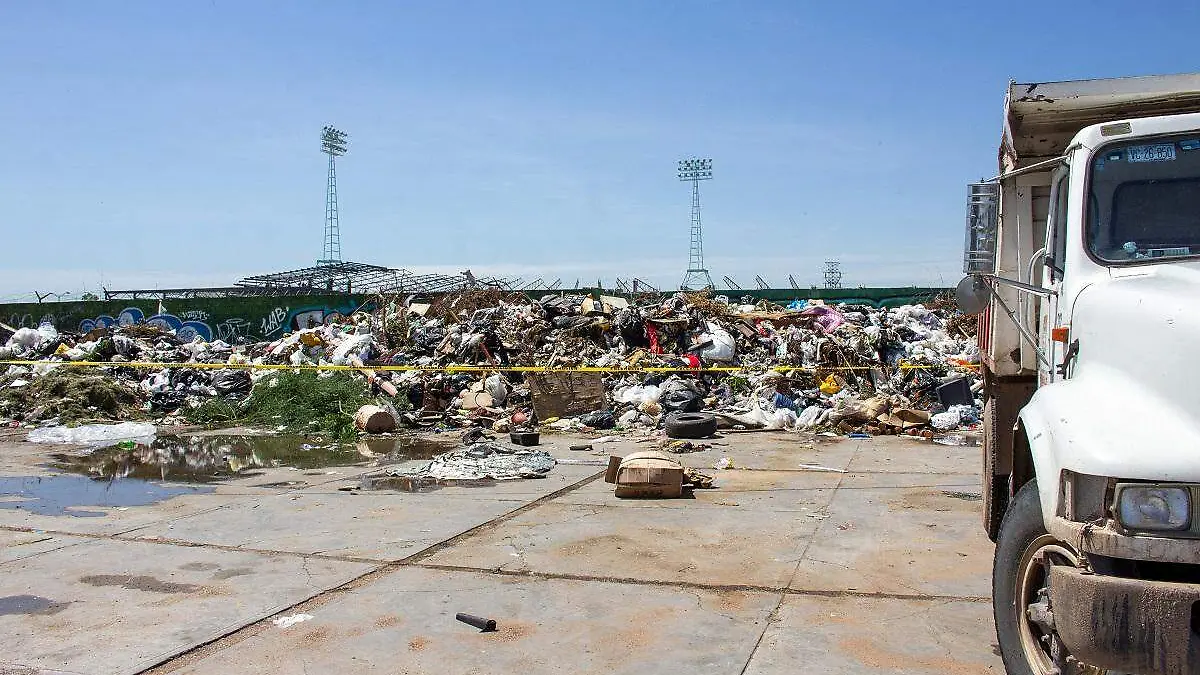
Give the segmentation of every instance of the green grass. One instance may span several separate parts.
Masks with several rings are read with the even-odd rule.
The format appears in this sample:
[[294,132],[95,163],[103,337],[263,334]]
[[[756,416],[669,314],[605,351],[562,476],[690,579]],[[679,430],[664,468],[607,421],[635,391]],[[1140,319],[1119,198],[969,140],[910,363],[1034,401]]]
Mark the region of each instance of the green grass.
[[214,398],[205,401],[199,406],[185,411],[189,421],[198,424],[208,424],[232,422],[238,419],[242,413],[237,404],[222,398]]
[[339,439],[353,438],[356,433],[352,417],[358,408],[369,401],[366,383],[345,373],[322,377],[311,371],[298,372],[282,372],[259,381],[255,386],[245,407],[244,419],[249,422],[280,427],[291,433],[324,434]]

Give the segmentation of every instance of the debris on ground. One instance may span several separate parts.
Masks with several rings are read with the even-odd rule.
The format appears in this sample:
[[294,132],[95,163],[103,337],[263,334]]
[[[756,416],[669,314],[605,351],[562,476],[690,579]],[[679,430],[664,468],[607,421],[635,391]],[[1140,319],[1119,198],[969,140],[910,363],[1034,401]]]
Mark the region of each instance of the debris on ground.
[[443,481],[512,480],[522,478],[542,478],[554,468],[556,461],[547,451],[507,446],[498,443],[482,442],[439,455],[422,465],[414,468],[401,466],[389,468],[383,471],[364,475],[365,480],[389,477]]
[[[286,334],[270,342],[206,340],[143,323],[99,327],[85,334],[61,332],[49,324],[16,330],[0,349],[0,358],[24,361],[0,371],[0,419],[23,426],[145,419],[163,424],[248,422],[290,432],[348,438],[366,431],[355,428],[354,414],[368,404],[383,409],[400,429],[445,430],[478,428],[497,433],[565,432],[698,438],[725,430],[788,430],[838,434],[905,434],[926,437],[974,428],[979,423],[978,351],[969,322],[944,302],[886,308],[802,300],[787,304],[737,304],[706,292],[630,298],[550,293],[539,299],[495,290],[470,290],[431,297],[379,297],[373,310]],[[337,372],[305,370],[316,365],[352,368]],[[66,367],[77,360],[105,365]],[[372,413],[383,428],[387,417]]]
[[123,422],[118,424],[69,426],[51,426],[34,429],[28,435],[28,441],[36,443],[73,444],[95,446],[99,447],[118,444],[123,441],[132,441],[145,444],[154,443],[157,428],[152,424],[132,422]]

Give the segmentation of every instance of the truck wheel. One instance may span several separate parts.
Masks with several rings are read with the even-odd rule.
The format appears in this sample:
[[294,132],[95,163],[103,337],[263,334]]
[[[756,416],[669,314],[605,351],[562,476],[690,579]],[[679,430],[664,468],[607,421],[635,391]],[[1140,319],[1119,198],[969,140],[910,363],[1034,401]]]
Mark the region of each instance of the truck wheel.
[[1000,529],[993,569],[993,608],[998,642],[1005,667],[1008,675],[1047,675],[1095,673],[1102,672],[1069,659],[1065,648],[1054,631],[1053,614],[1049,599],[1049,569],[1051,565],[1078,566],[1078,557],[1071,548],[1048,534],[1044,526],[1036,481],[1030,481],[1019,490],[1006,513]]

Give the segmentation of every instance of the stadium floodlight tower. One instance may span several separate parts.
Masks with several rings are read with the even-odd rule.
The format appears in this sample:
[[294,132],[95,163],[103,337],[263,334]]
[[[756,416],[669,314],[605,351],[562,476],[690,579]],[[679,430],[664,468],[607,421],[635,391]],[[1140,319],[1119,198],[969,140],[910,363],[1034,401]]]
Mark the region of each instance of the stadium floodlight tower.
[[337,196],[335,157],[347,154],[347,134],[329,125],[323,127],[321,138],[321,151],[328,155],[328,171],[324,241],[322,258],[317,261],[318,265],[333,265],[342,263],[341,254]]
[[698,185],[700,180],[710,180],[712,176],[712,159],[692,158],[678,161],[678,176],[680,181],[690,181],[692,185],[691,227],[688,268],[680,285],[681,290],[693,290],[715,288],[704,262],[701,217]]

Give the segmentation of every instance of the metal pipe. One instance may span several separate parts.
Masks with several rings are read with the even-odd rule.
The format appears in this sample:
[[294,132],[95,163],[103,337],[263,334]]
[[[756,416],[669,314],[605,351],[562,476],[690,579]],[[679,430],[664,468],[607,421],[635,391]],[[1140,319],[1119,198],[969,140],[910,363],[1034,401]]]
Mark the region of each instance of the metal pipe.
[[1032,173],[1054,164],[1066,161],[1066,156],[1072,148],[1068,148],[1067,153],[1061,156],[1046,160],[1002,174],[992,177],[981,182],[987,183],[1001,181],[1010,178],[1028,173]]

